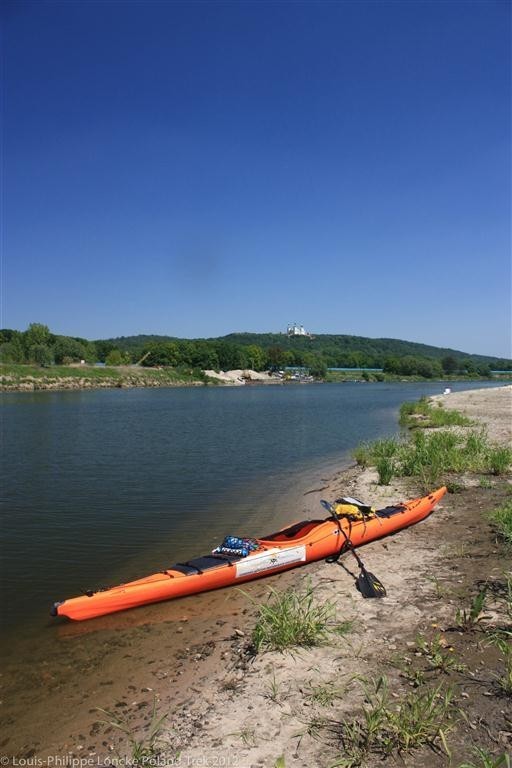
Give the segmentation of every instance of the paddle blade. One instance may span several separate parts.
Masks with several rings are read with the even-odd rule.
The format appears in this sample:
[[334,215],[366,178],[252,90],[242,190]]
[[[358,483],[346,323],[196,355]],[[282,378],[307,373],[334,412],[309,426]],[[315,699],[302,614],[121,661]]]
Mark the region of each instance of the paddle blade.
[[378,598],[385,597],[387,593],[385,587],[375,575],[365,570],[362,570],[356,580],[356,586],[364,598]]

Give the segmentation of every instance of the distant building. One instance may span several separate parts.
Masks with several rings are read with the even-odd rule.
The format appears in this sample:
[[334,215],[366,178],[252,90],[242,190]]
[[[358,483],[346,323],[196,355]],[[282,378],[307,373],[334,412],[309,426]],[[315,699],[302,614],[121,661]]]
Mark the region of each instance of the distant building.
[[295,324],[288,325],[287,330],[287,336],[302,336],[309,337],[312,335],[304,329],[303,325],[299,325]]

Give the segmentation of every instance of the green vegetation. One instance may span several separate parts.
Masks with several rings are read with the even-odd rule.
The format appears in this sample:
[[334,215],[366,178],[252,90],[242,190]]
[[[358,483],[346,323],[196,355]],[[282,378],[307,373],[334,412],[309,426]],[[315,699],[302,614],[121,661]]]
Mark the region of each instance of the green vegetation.
[[500,507],[490,513],[489,518],[495,529],[498,535],[508,546],[512,547],[512,500],[509,499]]
[[[380,484],[388,484],[393,476],[418,478],[423,489],[430,490],[446,480],[446,474],[451,472],[460,473],[465,471],[480,472],[505,473],[512,462],[512,449],[498,447],[490,443],[483,431],[472,431],[466,434],[445,430],[428,433],[418,430],[413,433],[412,439],[389,438],[359,445],[352,455],[360,466],[375,466],[378,470]],[[495,460],[499,454],[499,463]]]
[[457,609],[455,619],[457,627],[464,632],[473,630],[477,627],[482,617],[482,612],[484,607],[487,590],[484,588],[478,592],[471,602],[469,610],[459,608]]
[[331,632],[336,630],[339,635],[348,632],[352,626],[349,622],[337,623],[334,604],[328,601],[321,604],[315,604],[311,584],[309,583],[301,590],[288,589],[281,591],[269,589],[269,601],[258,606],[258,616],[252,635],[252,643],[256,653],[267,650],[276,650],[281,651],[299,646],[306,647],[317,646],[326,643]]
[[97,358],[97,351],[93,343],[78,337],[69,337],[52,334],[46,325],[38,323],[32,323],[25,332],[6,329],[0,331],[0,360],[5,363],[32,364],[44,367],[48,367],[54,363],[64,365],[83,360],[89,363],[94,363]]
[[[512,361],[476,355],[393,339],[379,339],[342,335],[321,335],[314,337],[289,337],[285,334],[231,334],[223,337],[204,339],[180,339],[168,336],[143,335],[91,341],[78,337],[59,336],[51,333],[47,325],[33,322],[25,332],[9,329],[0,330],[0,361],[7,363],[32,364],[46,366],[84,361],[88,363],[99,361],[110,365],[139,364],[148,367],[178,367],[220,370],[251,368],[257,370],[276,369],[292,366],[306,367],[315,377],[324,378],[328,368],[348,368],[361,371],[361,377],[371,381],[406,377],[427,378],[449,376],[489,377],[491,369],[512,372]],[[364,371],[365,368],[383,369],[383,373]],[[329,378],[339,375],[329,373]]]
[[336,700],[343,698],[346,693],[346,686],[340,686],[338,682],[331,681],[314,685],[310,684],[308,696],[313,702],[321,706],[326,707],[333,705]]
[[0,366],[3,388],[8,391],[12,383],[13,388],[30,389],[64,388],[69,384],[71,389],[75,380],[77,386],[93,387],[102,386],[120,387],[145,386],[170,386],[210,381],[199,371],[193,371],[181,369],[145,369],[130,367],[99,367],[83,365],[75,366],[52,366],[48,368],[16,364],[4,364]]
[[460,768],[510,768],[510,756],[504,753],[497,755],[493,755],[486,750],[476,747],[475,747],[473,751],[478,762],[465,762],[457,767]]
[[490,638],[491,642],[498,648],[503,657],[504,667],[502,675],[497,676],[497,682],[500,692],[507,697],[512,697],[512,631],[508,630],[501,630],[493,633]]
[[452,671],[462,672],[466,667],[458,661],[454,653],[453,647],[448,644],[441,633],[436,633],[431,640],[427,640],[423,635],[419,635],[416,639],[416,645],[417,651],[427,660],[429,667],[433,670],[442,672],[446,674]]
[[357,768],[371,759],[384,758],[391,755],[401,755],[412,751],[424,745],[429,745],[435,748],[440,744],[448,755],[446,733],[453,727],[456,710],[453,701],[453,691],[439,686],[433,689],[415,690],[401,696],[391,704],[387,678],[383,676],[364,687],[365,699],[361,714],[353,718],[342,721],[337,729],[343,750],[344,756],[334,764],[340,768]]
[[445,410],[441,402],[435,407],[426,397],[422,397],[418,402],[404,402],[400,408],[400,424],[409,427],[437,428],[445,426],[469,426],[473,423],[461,413],[455,410]]
[[130,750],[130,755],[117,755],[122,765],[127,756],[131,765],[138,766],[148,765],[160,755],[165,745],[159,740],[165,721],[169,718],[167,714],[159,715],[156,709],[156,700],[154,698],[151,718],[146,730],[142,735],[138,736],[125,717],[99,708],[98,709],[107,719],[102,721],[104,725],[119,731],[126,737]]

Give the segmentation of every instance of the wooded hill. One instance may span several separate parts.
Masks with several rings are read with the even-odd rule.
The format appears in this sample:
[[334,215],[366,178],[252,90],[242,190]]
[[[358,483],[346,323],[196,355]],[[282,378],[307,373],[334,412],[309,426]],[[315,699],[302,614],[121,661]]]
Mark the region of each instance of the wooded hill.
[[[512,361],[402,340],[379,338],[375,339],[350,335],[321,334],[313,337],[291,336],[284,334],[233,333],[221,337],[187,340],[175,337],[144,335],[109,339],[95,342],[97,347],[107,344],[129,354],[134,359],[151,349],[156,353],[159,348],[163,354],[165,345],[175,345],[180,358],[189,354],[189,362],[205,368],[240,368],[249,367],[260,369],[271,366],[303,365],[319,372],[326,368],[383,368],[388,372],[403,375],[423,375],[428,376],[457,373],[477,373],[485,376],[491,370],[512,370]],[[156,361],[156,357],[151,353],[145,362]]]
[[25,332],[8,329],[0,330],[0,359],[6,363],[30,363],[44,366],[68,364],[84,360],[89,363],[104,362],[108,365],[130,365],[136,363],[150,367],[167,367],[204,370],[225,370],[251,368],[257,370],[290,366],[304,366],[314,375],[322,378],[328,368],[382,368],[384,372],[401,376],[421,376],[428,377],[458,374],[488,376],[491,370],[512,371],[512,361],[395,339],[376,339],[346,335],[289,336],[283,334],[234,333],[222,337],[203,339],[181,339],[169,336],[141,335],[91,341],[79,338],[52,334],[48,326],[33,322]]

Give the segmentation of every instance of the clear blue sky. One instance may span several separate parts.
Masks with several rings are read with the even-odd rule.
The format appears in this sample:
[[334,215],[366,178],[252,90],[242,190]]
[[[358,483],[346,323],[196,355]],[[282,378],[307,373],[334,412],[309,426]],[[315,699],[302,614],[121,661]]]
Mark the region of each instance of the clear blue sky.
[[479,2],[321,2],[130,2],[17,0],[3,4],[4,85],[3,190],[3,327],[25,329],[29,322],[46,322],[54,332],[94,338],[152,332],[188,337],[221,335],[233,331],[279,331],[294,320],[314,331],[400,338],[486,354],[510,357],[511,5],[503,0]]

